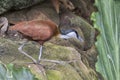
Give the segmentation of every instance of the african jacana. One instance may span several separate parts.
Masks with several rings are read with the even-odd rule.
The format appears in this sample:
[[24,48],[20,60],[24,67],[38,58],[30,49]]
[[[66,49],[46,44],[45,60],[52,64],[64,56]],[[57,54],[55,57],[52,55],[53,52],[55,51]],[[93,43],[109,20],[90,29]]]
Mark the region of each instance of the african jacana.
[[38,61],[37,61],[32,57],[22,50],[24,46],[26,43],[25,41],[18,49],[20,52],[28,57],[33,60],[34,63],[39,63],[41,58],[42,53],[42,49],[44,42],[48,41],[49,40],[54,36],[58,35],[59,33],[59,37],[62,38],[66,39],[71,38],[72,38],[72,37],[77,39],[81,41],[82,43],[83,39],[78,34],[75,30],[65,30],[67,31],[63,30],[61,35],[61,33],[60,33],[58,28],[56,24],[54,22],[45,20],[35,20],[31,21],[27,21],[21,22],[11,27],[10,26],[10,30],[14,30],[17,31],[23,35],[23,37],[29,40],[37,42],[41,45],[40,47],[39,58],[38,56]]

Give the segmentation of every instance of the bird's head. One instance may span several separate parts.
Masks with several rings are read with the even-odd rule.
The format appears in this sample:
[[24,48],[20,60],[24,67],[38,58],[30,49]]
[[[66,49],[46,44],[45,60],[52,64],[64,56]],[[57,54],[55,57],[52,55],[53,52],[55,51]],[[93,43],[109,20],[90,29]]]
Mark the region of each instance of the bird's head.
[[63,30],[59,31],[62,33],[58,36],[61,38],[66,39],[73,38],[77,39],[81,42],[84,42],[84,39],[79,35],[77,31],[73,29],[68,29],[70,30]]

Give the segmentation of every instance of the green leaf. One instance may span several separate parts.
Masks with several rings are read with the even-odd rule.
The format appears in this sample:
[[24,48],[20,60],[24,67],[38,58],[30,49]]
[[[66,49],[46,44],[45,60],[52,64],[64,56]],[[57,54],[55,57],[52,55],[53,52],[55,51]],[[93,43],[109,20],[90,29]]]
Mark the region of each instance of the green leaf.
[[0,80],[5,80],[5,76],[7,72],[5,66],[4,67],[1,63],[0,65]]
[[97,39],[96,46],[98,50],[99,54],[98,57],[98,61],[96,65],[96,67],[97,71],[101,73],[105,79],[106,80],[119,80],[120,78],[120,58],[119,60],[120,54],[120,49],[119,51],[120,47],[120,0],[96,0],[95,5],[97,6],[98,10],[98,12],[92,14],[92,20],[94,20],[94,27],[98,29],[100,32],[100,34]]
[[0,80],[37,80],[39,79],[35,78],[35,76],[31,73],[29,69],[23,67],[21,68],[15,68],[13,64],[8,64],[7,66],[1,63],[0,64]]

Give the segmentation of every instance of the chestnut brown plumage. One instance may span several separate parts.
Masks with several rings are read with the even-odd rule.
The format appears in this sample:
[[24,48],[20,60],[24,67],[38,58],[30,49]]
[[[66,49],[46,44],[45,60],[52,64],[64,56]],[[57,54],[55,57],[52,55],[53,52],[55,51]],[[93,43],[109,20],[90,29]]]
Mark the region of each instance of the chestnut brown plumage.
[[58,29],[56,25],[56,24],[51,21],[37,20],[33,21],[29,21],[19,22],[21,23],[14,25],[16,26],[11,27],[10,30],[15,30],[21,33],[23,36],[24,37],[30,40],[35,41],[39,43],[41,45],[46,41],[48,40],[55,35],[59,34],[58,33]]
[[[42,20],[36,20],[32,21],[27,21],[21,22],[17,24],[16,25],[11,27],[10,30],[15,30],[22,34],[24,38],[28,39],[29,40],[38,42],[41,46],[40,48],[40,52],[38,60],[39,63],[42,53],[42,45],[43,45],[45,41],[47,41],[53,37],[54,36],[58,34],[59,32],[56,24],[51,21],[47,21],[46,19],[46,21]],[[30,58],[31,59],[36,63],[37,61],[22,50],[22,49],[26,42],[18,48],[19,51]]]

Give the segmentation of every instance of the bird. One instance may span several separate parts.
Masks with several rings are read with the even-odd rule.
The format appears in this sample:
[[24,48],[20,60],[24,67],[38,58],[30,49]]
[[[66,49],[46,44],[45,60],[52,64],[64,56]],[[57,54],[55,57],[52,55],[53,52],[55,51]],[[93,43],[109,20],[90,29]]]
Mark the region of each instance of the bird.
[[[34,20],[30,21],[26,21],[18,23],[11,27],[10,26],[10,30],[14,30],[20,33],[21,35],[22,33],[23,38],[27,39],[18,49],[21,53],[25,55],[31,59],[33,59],[31,60],[35,63],[40,63],[42,52],[43,45],[45,42],[50,40],[51,38],[56,36],[60,38],[67,39],[71,38],[75,38],[81,41],[83,41],[83,38],[80,36],[78,34],[75,30],[62,30],[62,32],[61,34],[58,27],[53,21],[47,20]],[[31,56],[27,54],[27,53],[23,51],[23,48],[28,41],[34,41],[40,44],[40,49],[39,53],[38,60],[36,60]]]

